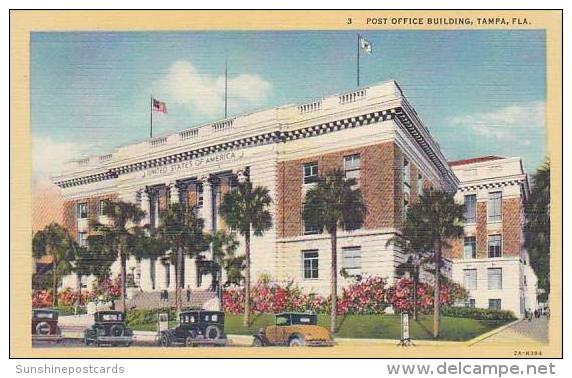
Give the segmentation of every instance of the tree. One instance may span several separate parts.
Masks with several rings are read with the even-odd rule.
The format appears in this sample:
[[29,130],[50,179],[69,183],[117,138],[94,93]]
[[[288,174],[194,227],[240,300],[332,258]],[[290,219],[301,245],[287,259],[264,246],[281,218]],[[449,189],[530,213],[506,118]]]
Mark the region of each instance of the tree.
[[419,288],[421,268],[431,263],[432,257],[422,251],[417,251],[412,248],[410,241],[401,236],[394,236],[387,241],[386,246],[393,245],[397,247],[407,258],[407,260],[397,266],[396,271],[397,276],[400,277],[407,273],[413,282],[413,288],[412,292],[413,296],[412,300],[413,306],[413,319],[417,321],[417,288]]
[[526,222],[524,227],[525,237],[525,247],[529,254],[530,263],[538,278],[538,287],[545,290],[544,298],[550,291],[550,164],[548,160],[545,161],[532,176],[532,187],[531,192],[525,207]]
[[102,224],[96,221],[91,224],[93,231],[88,238],[88,243],[92,243],[102,250],[107,256],[114,256],[114,260],[119,258],[121,269],[121,302],[123,311],[126,312],[127,261],[130,256],[136,256],[143,252],[136,247],[140,244],[135,240],[143,236],[142,230],[139,225],[140,221],[145,217],[145,212],[133,203],[122,201],[106,201],[104,205],[103,213],[109,220],[108,224]]
[[209,248],[203,232],[204,224],[203,219],[197,217],[195,209],[182,203],[176,203],[170,205],[162,215],[157,235],[165,250],[171,251],[169,257],[171,262],[175,267],[176,297],[176,304],[177,314],[182,310],[182,267],[184,262],[183,256],[195,257],[201,252]]
[[268,208],[272,202],[268,188],[259,186],[253,187],[251,181],[247,180],[238,184],[237,188],[225,194],[219,208],[219,213],[223,218],[228,226],[235,230],[244,237],[245,257],[245,276],[244,280],[245,286],[245,296],[244,316],[243,323],[245,327],[250,325],[250,250],[251,233],[255,236],[262,236],[265,231],[269,230],[272,226],[272,217]]
[[51,259],[53,306],[58,306],[58,298],[57,294],[60,281],[63,276],[70,273],[72,269],[71,262],[73,258],[72,247],[70,243],[71,238],[67,230],[57,223],[51,223],[42,230],[37,232],[33,237],[32,246],[34,258],[38,259],[44,256],[49,256]]
[[337,296],[337,234],[339,228],[348,231],[359,229],[363,225],[366,209],[360,189],[355,187],[358,182],[352,178],[346,179],[343,170],[335,169],[326,173],[325,177],[320,177],[316,185],[307,191],[303,211],[303,218],[306,225],[312,225],[321,231],[325,230],[330,235],[331,253],[330,283],[331,287],[331,314],[330,329],[333,334],[336,330]]
[[212,234],[207,234],[207,241],[211,247],[212,255],[212,265],[211,269],[212,283],[212,289],[217,292],[221,308],[222,308],[222,271],[226,261],[235,258],[235,254],[239,244],[233,233],[228,233],[224,230],[219,230]]
[[82,277],[91,275],[95,265],[100,263],[96,261],[90,255],[88,250],[86,247],[82,247],[70,237],[69,243],[73,260],[72,270],[76,275],[76,289],[77,293],[76,306],[81,306],[81,300]]
[[433,334],[435,338],[439,338],[440,328],[440,305],[441,269],[443,265],[442,251],[444,247],[450,247],[448,240],[461,237],[464,231],[464,205],[456,204],[452,194],[442,191],[425,191],[411,207],[407,213],[403,230],[403,236],[410,244],[411,249],[420,255],[429,252],[433,253],[434,279],[434,317]]

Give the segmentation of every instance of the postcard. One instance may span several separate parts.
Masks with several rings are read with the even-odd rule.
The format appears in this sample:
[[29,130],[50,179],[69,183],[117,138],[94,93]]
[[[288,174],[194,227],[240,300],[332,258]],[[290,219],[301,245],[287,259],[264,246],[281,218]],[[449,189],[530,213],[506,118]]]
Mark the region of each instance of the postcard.
[[11,11],[11,262],[10,345],[12,357],[249,358],[419,358],[554,358],[562,356],[562,13],[558,11],[414,11],[21,11]]

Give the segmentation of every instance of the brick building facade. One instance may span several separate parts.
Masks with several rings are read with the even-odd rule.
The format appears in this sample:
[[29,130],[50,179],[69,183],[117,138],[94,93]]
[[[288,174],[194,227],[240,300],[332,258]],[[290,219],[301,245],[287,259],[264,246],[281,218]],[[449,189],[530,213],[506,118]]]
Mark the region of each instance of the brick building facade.
[[[267,187],[272,197],[273,227],[261,237],[252,237],[252,276],[269,275],[279,281],[294,281],[306,290],[326,294],[329,290],[330,245],[328,236],[305,224],[302,219],[305,194],[319,176],[334,168],[344,169],[346,176],[358,179],[367,210],[363,228],[349,232],[341,230],[338,236],[338,265],[349,273],[380,275],[391,281],[396,277],[395,269],[405,258],[399,249],[386,241],[400,233],[406,211],[425,187],[456,192],[460,182],[435,141],[395,82],[390,82],[324,98],[310,103],[275,108],[220,121],[119,148],[107,155],[90,157],[70,163],[54,181],[61,189],[65,199],[64,224],[82,242],[89,229],[88,219],[94,217],[105,222],[98,210],[100,202],[110,198],[136,202],[147,214],[142,223],[155,227],[159,224],[161,211],[170,203],[182,201],[198,205],[199,216],[205,220],[205,232],[227,228],[217,212],[221,199],[240,179],[250,179],[254,184]],[[143,291],[174,289],[174,267],[147,260],[131,260],[127,269],[136,272],[135,281]],[[193,259],[185,258],[184,285],[195,289],[209,287],[209,280],[197,280],[197,268]],[[520,226],[508,222],[502,226],[507,250],[518,252]],[[509,219],[521,204],[508,200],[503,206],[503,219]],[[487,241],[485,233],[477,232],[479,256],[484,256]],[[461,254],[460,247],[450,251],[453,261]],[[476,228],[487,227],[486,218],[477,222]],[[477,218],[483,216],[482,203],[478,202]],[[340,287],[349,282],[340,277]]]

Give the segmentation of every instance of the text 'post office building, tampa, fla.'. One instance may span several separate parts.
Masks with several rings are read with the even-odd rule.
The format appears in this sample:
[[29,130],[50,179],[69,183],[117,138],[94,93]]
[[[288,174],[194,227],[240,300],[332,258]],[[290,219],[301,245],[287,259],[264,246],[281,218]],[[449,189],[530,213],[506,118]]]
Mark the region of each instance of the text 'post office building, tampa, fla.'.
[[[265,274],[279,281],[294,281],[305,290],[325,294],[329,292],[330,245],[328,236],[310,224],[305,224],[302,217],[305,194],[316,182],[317,178],[333,168],[339,168],[358,181],[367,210],[362,228],[351,232],[339,230],[338,259],[340,269],[350,274],[381,275],[390,281],[396,278],[396,267],[406,259],[398,247],[386,241],[399,234],[408,208],[425,188],[442,189],[456,194],[460,202],[468,188],[458,179],[472,181],[464,171],[459,176],[458,166],[450,166],[440,148],[396,82],[390,81],[304,104],[283,106],[230,118],[118,148],[111,153],[70,162],[54,180],[64,194],[64,223],[81,244],[85,244],[89,230],[89,219],[96,217],[102,222],[106,221],[101,209],[105,200],[119,199],[136,203],[147,213],[142,223],[158,227],[161,212],[169,203],[184,202],[197,207],[199,214],[205,221],[205,231],[211,232],[228,227],[217,213],[222,197],[242,180],[249,179],[254,185],[267,187],[272,197],[273,227],[261,237],[252,237],[251,254],[252,278]],[[499,256],[483,255],[483,247],[498,235],[520,233],[522,224],[505,227],[501,221],[500,231],[480,224],[482,200],[495,195],[483,187],[476,192],[477,220],[473,229],[477,259],[470,261],[481,276],[486,263],[498,260],[496,268],[508,269],[502,251]],[[132,261],[128,263],[137,285],[142,291],[175,290],[174,266],[152,260]],[[516,261],[517,267],[502,272],[502,286],[489,298],[479,291],[475,297],[478,307],[498,307],[520,313],[520,297],[509,299],[515,293],[524,294],[521,285],[507,280],[522,280],[523,268]],[[207,289],[211,283],[197,278],[197,267],[193,259],[185,258],[181,286],[193,289]],[[528,187],[526,175],[521,169],[519,176],[511,179],[511,198],[525,198]],[[521,208],[502,195],[502,220],[521,215]],[[451,255],[453,278],[463,284],[463,277],[455,265],[468,269],[461,254]],[[510,256],[520,255],[522,247],[512,236],[510,242],[501,240],[501,245],[510,245]],[[517,163],[500,159],[497,176]],[[340,286],[347,285],[350,281],[340,276]],[[494,235],[480,235],[494,230]],[[115,275],[120,270],[114,265]]]

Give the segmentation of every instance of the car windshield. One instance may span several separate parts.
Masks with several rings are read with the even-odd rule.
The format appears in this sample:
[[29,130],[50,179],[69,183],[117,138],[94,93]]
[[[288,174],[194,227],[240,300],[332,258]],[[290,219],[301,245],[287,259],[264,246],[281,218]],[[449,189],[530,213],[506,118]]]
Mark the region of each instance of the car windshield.
[[196,318],[195,314],[181,314],[181,322],[187,324],[191,324],[196,322]]
[[276,325],[280,326],[283,325],[288,325],[289,323],[289,317],[285,315],[283,316],[277,316],[276,319]]
[[54,319],[54,313],[52,312],[37,312],[34,314],[35,318],[46,319]]
[[208,322],[215,322],[215,323],[220,321],[220,317],[219,314],[213,313],[215,314],[204,314],[203,317],[203,321]]
[[122,315],[119,313],[106,313],[101,315],[101,320],[104,321],[121,321],[122,319]]
[[292,324],[316,325],[317,323],[317,319],[316,315],[295,314],[293,314],[292,317]]

